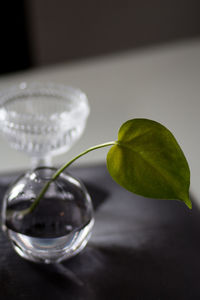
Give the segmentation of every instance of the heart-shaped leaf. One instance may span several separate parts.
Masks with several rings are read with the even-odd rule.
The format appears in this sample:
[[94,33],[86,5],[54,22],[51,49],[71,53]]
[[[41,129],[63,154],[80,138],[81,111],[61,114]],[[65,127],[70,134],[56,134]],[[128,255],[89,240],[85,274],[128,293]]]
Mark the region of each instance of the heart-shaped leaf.
[[165,127],[159,123],[148,119],[135,119],[125,122],[121,127],[118,134],[118,140],[114,146],[112,146],[107,155],[107,165],[109,172],[115,181],[131,192],[150,198],[165,199],[174,199],[183,201],[189,208],[193,207],[189,198],[190,172],[189,167],[186,159],[180,147],[171,132]]

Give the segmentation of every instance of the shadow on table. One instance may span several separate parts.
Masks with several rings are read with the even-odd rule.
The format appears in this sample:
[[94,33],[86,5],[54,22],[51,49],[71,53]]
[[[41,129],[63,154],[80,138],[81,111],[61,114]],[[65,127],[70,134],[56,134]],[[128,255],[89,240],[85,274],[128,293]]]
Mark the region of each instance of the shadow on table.
[[89,182],[84,182],[85,185],[91,197],[93,205],[95,211],[97,211],[100,206],[108,199],[110,193],[105,189],[103,189]]
[[[50,299],[55,299],[58,295],[59,299],[85,299],[89,300],[112,299],[163,299],[199,299],[200,292],[198,287],[192,279],[191,272],[198,272],[200,265],[197,261],[194,269],[194,258],[190,257],[185,261],[183,256],[178,257],[176,253],[166,252],[162,247],[158,250],[152,249],[136,249],[121,247],[91,247],[89,246],[78,256],[61,264],[49,265],[38,265],[23,261],[24,275],[18,279],[20,286],[22,278],[24,282],[24,292],[30,299],[34,299],[40,290],[40,296]],[[185,273],[186,268],[190,273]],[[27,278],[26,271],[30,274]],[[192,267],[188,266],[192,263]]]
[[[200,299],[199,273],[200,267],[200,218],[199,211],[194,204],[192,212],[186,210],[185,206],[177,202],[152,200],[136,197],[114,184],[106,174],[102,167],[97,173],[95,169],[89,169],[90,177],[86,174],[85,178],[93,178],[90,182],[83,180],[93,199],[95,210],[99,210],[97,214],[98,229],[95,236],[84,250],[77,256],[61,264],[47,265],[36,264],[23,260],[14,252],[5,236],[0,231],[0,298],[7,300],[39,299],[96,300],[109,299],[122,300],[150,300],[160,299],[165,300],[174,299],[179,300]],[[94,177],[101,172],[100,176]]]

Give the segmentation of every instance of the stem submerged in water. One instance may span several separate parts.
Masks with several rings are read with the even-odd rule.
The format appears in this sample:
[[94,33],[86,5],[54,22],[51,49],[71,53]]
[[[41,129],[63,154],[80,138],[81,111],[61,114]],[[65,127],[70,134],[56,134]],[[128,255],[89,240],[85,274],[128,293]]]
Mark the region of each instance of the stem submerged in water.
[[82,152],[74,158],[67,163],[65,164],[53,174],[52,178],[45,184],[38,196],[34,201],[31,206],[27,209],[21,212],[20,213],[20,217],[22,217],[29,213],[30,213],[36,208],[40,201],[43,196],[44,196],[50,185],[61,173],[75,161],[79,158],[92,151],[98,149],[105,147],[112,146],[116,144],[118,142],[114,141],[110,141],[112,142],[109,142],[101,144],[91,147],[86,150]]

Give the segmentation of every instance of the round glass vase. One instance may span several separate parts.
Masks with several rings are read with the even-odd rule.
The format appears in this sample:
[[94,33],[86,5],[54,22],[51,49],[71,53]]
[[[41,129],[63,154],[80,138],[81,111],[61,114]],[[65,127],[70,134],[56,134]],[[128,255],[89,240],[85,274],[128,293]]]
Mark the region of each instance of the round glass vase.
[[2,213],[2,225],[3,229],[7,234],[16,252],[22,257],[31,261],[43,263],[57,263],[69,258],[79,253],[85,247],[90,236],[92,228],[94,224],[93,209],[90,197],[84,185],[78,180],[66,173],[60,174],[58,178],[51,183],[45,194],[36,207],[30,212],[24,215],[21,212],[30,207],[40,192],[44,185],[52,176],[55,171],[55,168],[41,167],[22,175],[9,189],[4,197]]

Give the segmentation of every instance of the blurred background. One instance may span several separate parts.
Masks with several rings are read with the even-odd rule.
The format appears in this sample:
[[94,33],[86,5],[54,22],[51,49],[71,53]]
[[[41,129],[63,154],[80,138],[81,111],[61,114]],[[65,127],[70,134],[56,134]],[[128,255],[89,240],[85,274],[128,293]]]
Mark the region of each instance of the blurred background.
[[4,74],[57,63],[74,61],[113,53],[117,53],[135,48],[137,49],[158,44],[173,42],[179,40],[194,38],[200,35],[200,19],[199,15],[200,7],[200,0],[164,0],[166,1],[154,0],[149,1],[143,0],[100,0],[71,1],[65,0],[19,0],[17,1],[3,1],[1,4],[1,55],[0,74]]
[[[90,146],[114,139],[118,128],[125,120],[137,117],[153,119],[164,124],[174,133],[183,149],[191,167],[192,181],[192,190],[197,199],[200,199],[199,178],[200,161],[199,159],[200,145],[197,138],[199,130],[200,90],[200,0],[194,0],[100,0],[71,1],[67,0],[22,0],[12,1],[8,0],[1,3],[0,31],[1,35],[0,92],[5,88],[15,85],[23,81],[53,82],[79,87],[87,94],[91,109],[86,131],[72,151],[55,158],[54,165],[65,162]],[[0,140],[1,151],[0,156],[0,171],[27,169],[30,165],[30,159],[24,154],[10,148],[2,136]],[[106,153],[102,150],[89,155],[77,163],[105,162]]]

